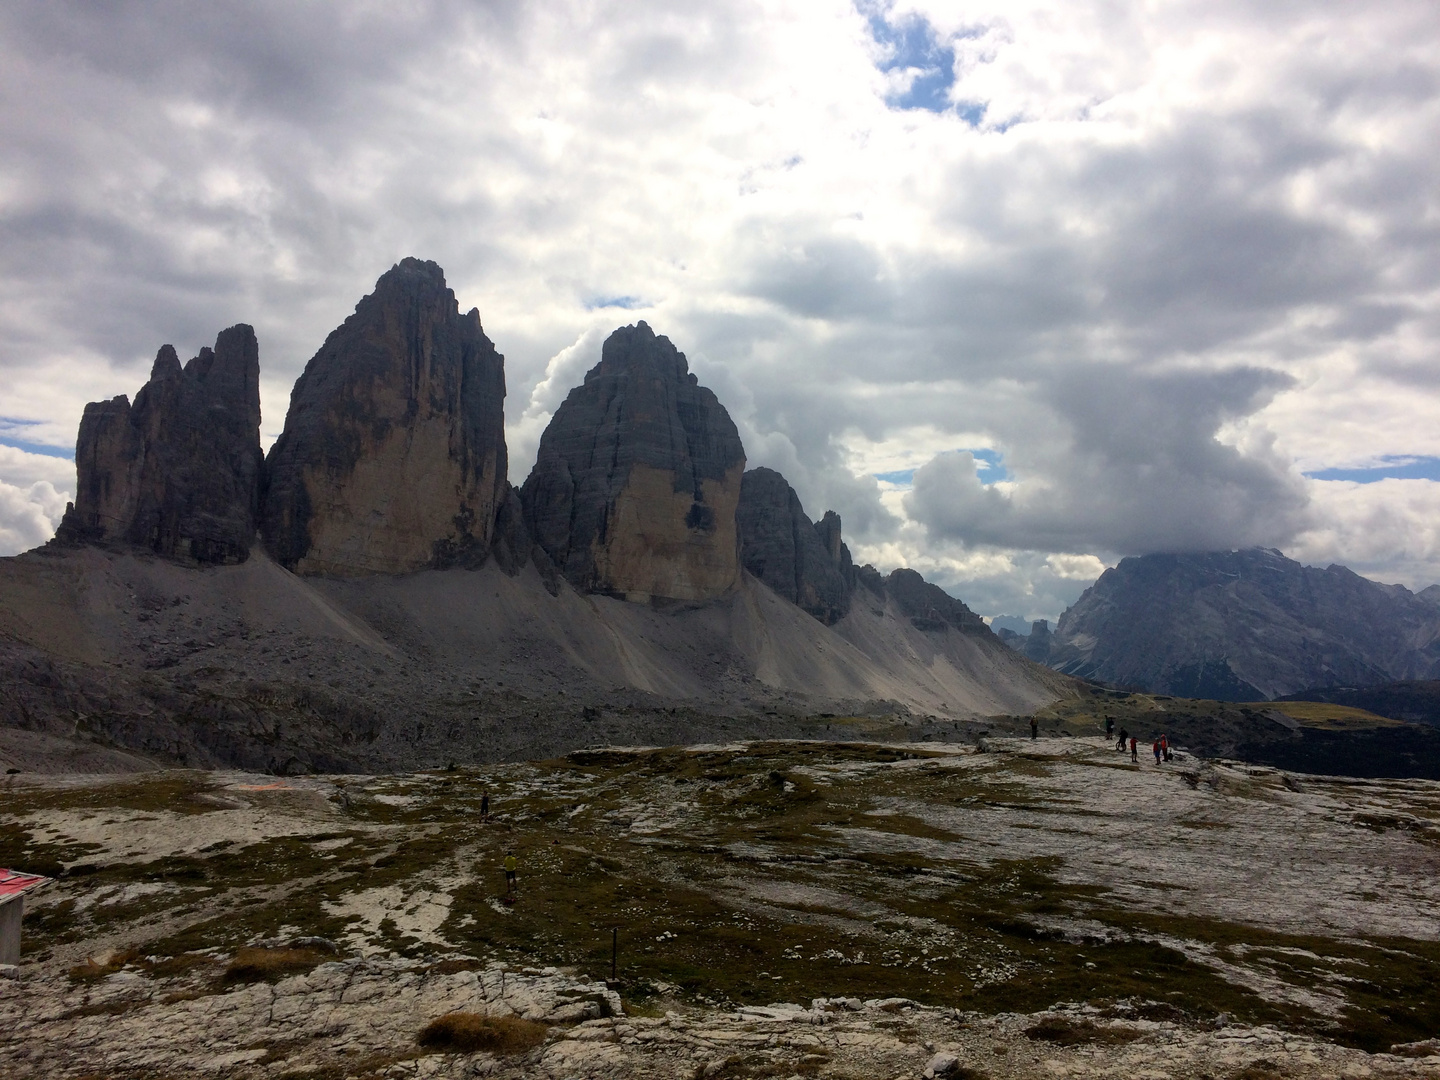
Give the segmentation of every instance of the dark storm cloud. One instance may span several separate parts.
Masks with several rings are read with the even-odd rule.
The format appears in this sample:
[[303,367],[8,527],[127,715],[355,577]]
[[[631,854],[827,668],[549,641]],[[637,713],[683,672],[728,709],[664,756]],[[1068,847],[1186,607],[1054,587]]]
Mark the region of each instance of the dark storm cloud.
[[174,0],[120,0],[116,2],[69,2],[12,5],[3,22],[15,54],[27,57],[35,68],[64,65],[68,83],[79,73],[154,92],[161,100],[185,93],[242,112],[258,112],[318,135],[330,123],[347,118],[352,108],[393,90],[393,81],[406,75],[416,54],[443,50],[458,32],[508,33],[512,4],[436,0],[400,5],[352,5],[298,4],[265,0],[223,0],[197,5]]
[[982,485],[969,453],[944,453],[916,472],[906,510],[935,537],[1007,548],[1038,548],[1046,551],[1134,553],[1207,550],[1288,542],[1305,523],[1307,497],[1298,477],[1290,476],[1281,462],[1244,454],[1214,438],[1223,422],[1251,413],[1291,380],[1256,368],[1204,373],[1124,374],[1091,369],[1068,371],[1038,392],[1054,412],[1054,430],[1037,434],[1020,453],[1007,460],[1020,481],[1014,490]]

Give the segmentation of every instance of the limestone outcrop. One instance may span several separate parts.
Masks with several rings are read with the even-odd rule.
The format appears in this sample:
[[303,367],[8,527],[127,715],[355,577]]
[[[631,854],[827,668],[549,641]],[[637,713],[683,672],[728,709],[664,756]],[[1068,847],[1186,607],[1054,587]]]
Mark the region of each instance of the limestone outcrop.
[[497,510],[506,490],[507,460],[503,426],[504,360],[483,331],[477,309],[462,315],[438,264],[407,258],[387,272],[313,357],[294,387],[283,433],[269,454],[264,526],[267,544],[279,563],[299,573],[350,576],[480,564],[488,557]]
[[521,492],[530,537],[571,584],[581,591],[602,592],[641,602],[656,600],[703,601],[731,592],[739,583],[740,569],[736,516],[746,458],[735,425],[717,398],[689,372],[685,355],[642,322],[616,330],[603,345],[601,361],[569,395],[543,433],[535,466]]
[[743,567],[776,592],[829,626],[848,613],[855,575],[850,553],[841,540],[840,517],[830,510],[815,524],[806,515],[796,492],[779,472],[763,467],[744,472],[737,514]]
[[161,555],[207,563],[244,562],[256,534],[263,463],[259,440],[258,344],[252,327],[240,323],[219,333],[214,349],[204,348],[182,368],[174,347],[166,344],[158,351],[149,380],[131,403],[124,395],[85,406],[76,447],[77,494],[56,534],[60,542],[118,542],[141,546]]

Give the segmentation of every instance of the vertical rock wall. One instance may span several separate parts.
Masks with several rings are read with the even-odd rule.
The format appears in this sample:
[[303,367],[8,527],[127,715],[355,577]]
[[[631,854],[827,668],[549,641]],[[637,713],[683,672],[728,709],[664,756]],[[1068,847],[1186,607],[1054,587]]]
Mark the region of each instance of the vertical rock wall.
[[745,456],[734,422],[710,390],[699,385],[682,353],[643,323],[616,330],[604,344],[601,361],[567,397],[542,436],[536,464],[521,492],[526,524],[532,538],[576,589],[609,593],[640,601],[659,599],[701,601],[722,595],[737,586],[740,572],[736,520]]
[[744,473],[737,515],[741,545],[743,567],[775,591],[826,624],[833,625],[849,611],[854,574],[849,552],[841,540],[840,517],[829,510],[820,523],[812,523],[805,513],[796,492],[780,473],[762,467]]
[[361,300],[354,314],[330,335],[294,387],[284,430],[268,457],[269,484],[264,516],[266,541],[280,563],[298,572],[349,576],[373,573],[399,573],[456,565],[478,565],[488,556],[497,508],[506,490],[507,460],[503,426],[504,360],[483,332],[477,309],[462,315],[438,265],[407,258],[380,278],[373,293]]
[[131,405],[125,396],[86,405],[77,442],[77,496],[56,534],[61,541],[124,542],[145,547],[159,554],[210,563],[244,562],[256,533],[263,465],[259,442],[258,344],[251,326],[239,324],[219,333],[214,350],[205,348],[182,368],[172,345],[159,349],[150,378]]

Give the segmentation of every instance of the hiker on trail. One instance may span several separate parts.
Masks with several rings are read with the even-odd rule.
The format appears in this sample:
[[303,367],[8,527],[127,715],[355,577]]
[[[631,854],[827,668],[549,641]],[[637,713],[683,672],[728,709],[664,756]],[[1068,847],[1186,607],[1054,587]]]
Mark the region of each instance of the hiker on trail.
[[517,877],[518,861],[512,851],[506,853],[504,866],[507,888],[507,895],[513,894],[517,886]]
[[1152,748],[1157,766],[1161,763],[1162,757],[1161,742],[1158,738],[1152,743]]
[[482,820],[488,820],[490,801],[488,791],[482,792],[481,807],[481,814]]
[[1129,740],[1130,756],[1133,763],[1138,763],[1138,741],[1136,737],[1132,736]]
[[1162,733],[1159,739],[1162,757],[1162,760],[1167,762],[1172,760],[1172,755],[1168,744],[1168,740],[1166,734]]
[[1114,729],[1114,722],[1112,717],[1106,716],[1105,721],[1105,729],[1107,740],[1113,735]]
[[1122,725],[1116,747],[1120,752],[1124,752],[1129,738],[1129,733]]
[[1038,736],[1038,718],[1033,715],[1030,719],[1031,736],[1032,740],[1036,739]]

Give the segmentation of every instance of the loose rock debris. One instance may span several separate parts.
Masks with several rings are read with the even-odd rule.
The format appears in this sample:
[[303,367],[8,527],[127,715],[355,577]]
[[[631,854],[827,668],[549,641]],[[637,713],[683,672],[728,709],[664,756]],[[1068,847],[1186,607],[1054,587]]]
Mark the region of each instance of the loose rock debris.
[[[555,761],[382,777],[265,778],[234,773],[169,772],[136,779],[49,778],[15,785],[0,817],[0,863],[62,875],[28,909],[20,978],[0,981],[0,1073],[8,1077],[549,1077],[1199,1077],[1440,1076],[1440,921],[1440,784],[1302,777],[1218,762],[1133,767],[1094,740],[991,741],[982,755],[965,748],[784,743],[586,752]],[[543,1024],[543,1041],[502,1052],[456,1052],[420,1033],[452,1013]],[[506,898],[501,860],[513,850],[520,865],[517,896]]]

